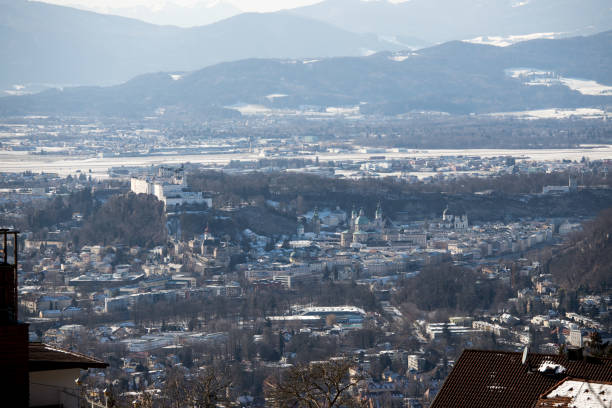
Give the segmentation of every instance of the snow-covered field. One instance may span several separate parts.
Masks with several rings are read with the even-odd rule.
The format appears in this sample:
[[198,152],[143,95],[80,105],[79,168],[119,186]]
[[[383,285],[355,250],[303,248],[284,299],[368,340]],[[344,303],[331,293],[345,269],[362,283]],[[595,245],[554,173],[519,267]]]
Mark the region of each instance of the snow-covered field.
[[510,68],[505,70],[505,74],[512,78],[520,80],[526,85],[531,86],[565,86],[584,95],[599,96],[612,96],[612,86],[601,84],[593,80],[572,78],[566,78],[554,72],[535,68]]
[[579,92],[584,95],[589,95],[612,96],[612,86],[603,85],[591,80],[586,80],[569,78],[565,78],[561,77],[560,82],[571,89]]
[[355,106],[351,107],[328,107],[326,110],[327,113],[334,115],[339,115],[343,116],[348,115],[359,115],[359,106]]
[[572,117],[584,119],[595,119],[612,118],[612,114],[608,113],[601,109],[591,108],[565,109],[558,109],[552,108],[550,109],[532,110],[528,111],[504,112],[490,114],[490,116],[503,117],[513,117],[530,120],[543,119],[567,119]]
[[482,36],[466,40],[463,41],[469,43],[491,45],[501,47],[505,47],[524,41],[539,39],[553,39],[558,38],[564,33],[556,32],[546,32],[542,33],[535,33],[519,35],[499,36]]
[[226,107],[232,109],[239,111],[243,115],[262,115],[271,114],[277,111],[262,105],[250,104],[242,104],[240,105],[230,106]]
[[[342,116],[346,118],[354,118],[361,117],[360,113],[359,106],[327,107],[325,111],[317,110],[281,109],[267,107],[263,105],[253,104],[237,104],[235,105],[225,107],[227,108],[239,111],[242,115],[249,116],[253,115],[274,116],[296,116],[321,117]],[[276,99],[286,97],[289,95],[279,94],[266,95],[266,98],[272,102]]]
[[[195,163],[207,165],[224,165],[233,160],[251,161],[259,159],[258,153],[240,153],[224,154],[220,153],[183,155],[177,154],[158,156],[112,157],[77,157],[60,154],[54,155],[36,156],[30,155],[26,152],[0,151],[0,172],[21,172],[29,170],[36,172],[51,172],[63,175],[74,174],[78,171],[89,174],[90,169],[92,177],[99,178],[107,177],[108,168],[121,166],[138,167],[166,164]],[[488,157],[511,156],[521,160],[547,161],[570,160],[580,160],[583,156],[592,160],[612,159],[612,144],[602,146],[585,146],[573,149],[463,149],[386,151],[380,154],[389,159],[416,158],[432,158],[448,156],[471,156]],[[316,154],[321,161],[340,160],[368,161],[372,154],[368,153],[351,152],[341,153],[320,152]],[[304,154],[284,155],[284,157],[315,159],[315,155]]]
[[286,97],[289,95],[283,94],[270,94],[265,97],[270,101],[275,101],[273,100]]

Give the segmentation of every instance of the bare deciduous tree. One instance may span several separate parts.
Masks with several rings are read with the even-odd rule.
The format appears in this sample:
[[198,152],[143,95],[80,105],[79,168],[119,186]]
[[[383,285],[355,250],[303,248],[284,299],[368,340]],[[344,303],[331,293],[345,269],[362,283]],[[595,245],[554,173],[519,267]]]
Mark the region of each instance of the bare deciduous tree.
[[225,373],[223,373],[216,369],[212,368],[202,373],[193,380],[191,384],[188,400],[190,402],[190,406],[202,408],[215,408],[221,406],[229,406],[230,401],[227,394],[227,391],[230,385],[230,381]]
[[266,388],[266,395],[273,406],[278,407],[309,408],[357,407],[363,406],[352,392],[363,378],[358,375],[351,375],[350,370],[352,363],[346,360],[336,360],[334,361],[299,365],[291,368],[278,378],[267,380],[265,384]]
[[215,408],[223,406],[229,406],[230,400],[226,392],[230,386],[230,381],[227,374],[220,371],[214,368],[209,368],[197,374],[189,377],[184,374],[177,371],[173,371],[168,374],[165,388],[163,394],[167,406],[172,408],[188,406],[195,408]]

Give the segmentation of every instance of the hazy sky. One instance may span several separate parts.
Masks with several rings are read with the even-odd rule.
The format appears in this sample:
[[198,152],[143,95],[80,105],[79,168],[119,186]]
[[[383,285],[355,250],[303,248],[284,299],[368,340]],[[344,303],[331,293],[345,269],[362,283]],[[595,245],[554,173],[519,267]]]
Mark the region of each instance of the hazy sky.
[[229,3],[244,11],[255,11],[264,12],[297,7],[316,3],[322,0],[41,0],[48,3],[78,7],[81,6],[89,8],[102,10],[106,8],[113,8],[117,9],[138,6],[144,6],[153,9],[157,9],[162,8],[165,3],[173,3],[188,7],[198,3],[209,4],[213,5],[222,2]]
[[[50,3],[78,7],[85,7],[91,9],[103,10],[109,8],[117,9],[138,6],[144,6],[153,9],[161,9],[165,3],[173,3],[188,7],[198,3],[209,4],[213,5],[216,3],[229,3],[244,11],[250,11],[261,12],[274,11],[282,9],[288,9],[320,2],[321,0],[38,0]],[[407,0],[387,0],[393,3],[403,2]],[[379,0],[363,0],[366,1],[381,1]]]

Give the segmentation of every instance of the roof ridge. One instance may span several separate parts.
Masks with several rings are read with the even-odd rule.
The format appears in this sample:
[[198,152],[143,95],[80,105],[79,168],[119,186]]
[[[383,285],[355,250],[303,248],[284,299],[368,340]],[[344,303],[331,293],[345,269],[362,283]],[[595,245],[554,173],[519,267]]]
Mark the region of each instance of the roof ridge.
[[[515,354],[519,355],[523,353],[518,351],[496,350],[488,350],[468,349],[464,349],[462,353],[469,352],[487,353],[500,354]],[[563,358],[571,362],[566,355],[553,354],[549,354],[529,352],[528,354],[531,356],[535,355],[536,356],[555,357],[559,358]],[[612,361],[612,358],[608,357],[587,356],[595,359],[602,360],[607,360]],[[578,360],[581,361],[588,362],[585,360]]]
[[54,351],[62,352],[71,354],[75,356],[90,359],[97,362],[104,363],[106,363],[105,362],[97,358],[78,352],[73,351],[47,344],[48,343],[37,342],[41,345]]
[[569,381],[573,381],[589,383],[594,383],[601,384],[612,385],[612,381],[607,381],[589,380],[584,378],[567,376],[559,381],[544,392],[540,395],[539,400],[547,398],[545,397],[552,392],[565,382]]

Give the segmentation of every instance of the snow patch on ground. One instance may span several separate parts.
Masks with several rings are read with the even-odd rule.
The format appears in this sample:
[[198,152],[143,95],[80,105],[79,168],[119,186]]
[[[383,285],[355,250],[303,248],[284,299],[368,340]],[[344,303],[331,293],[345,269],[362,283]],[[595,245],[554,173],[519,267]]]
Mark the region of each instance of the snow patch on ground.
[[389,60],[398,62],[402,62],[410,58],[411,57],[417,56],[420,54],[412,52],[414,53],[395,53],[388,57]]
[[287,97],[289,95],[283,94],[271,94],[266,96],[267,99],[272,102],[273,101],[276,99],[283,98]]
[[516,1],[512,6],[513,8],[520,7],[524,6],[530,3],[530,0],[525,0],[521,1]]
[[30,93],[26,91],[26,86],[24,85],[18,84],[14,84],[11,89],[5,90],[4,91],[5,94],[13,96],[18,96],[27,94]]
[[501,47],[506,47],[520,42],[538,39],[553,39],[557,38],[564,33],[556,32],[547,32],[543,33],[535,33],[520,35],[498,36],[482,36],[462,41],[477,44],[491,45]]
[[307,60],[303,60],[302,62],[304,65],[316,63],[321,61],[318,59],[309,59]]
[[266,107],[262,105],[250,104],[243,104],[239,105],[235,105],[227,108],[233,109],[239,111],[243,115],[260,115],[272,113],[272,109]]
[[325,112],[335,115],[358,115],[359,113],[359,106],[356,106],[352,107],[328,107]]
[[182,79],[183,75],[179,74],[170,74],[171,79],[175,81],[177,81],[181,79]]
[[257,104],[238,103],[230,106],[226,106],[226,108],[235,110],[246,116],[256,115],[269,116],[297,116],[320,117],[326,117],[343,116],[348,119],[361,117],[359,106],[337,107],[327,107],[324,111],[322,107],[302,107],[298,109],[292,108],[279,109]]
[[519,119],[533,120],[540,119],[566,119],[574,117],[584,119],[595,119],[612,118],[612,115],[601,109],[592,108],[560,109],[552,108],[550,109],[545,109],[524,111],[492,113],[488,116],[503,117],[515,117]]
[[547,87],[559,85],[565,86],[584,95],[597,96],[612,96],[612,86],[604,85],[592,80],[571,78],[565,78],[552,71],[548,71],[532,68],[511,68],[504,71],[506,75],[512,78],[520,80],[526,85],[531,86],[547,86]]
[[595,81],[578,79],[566,78],[561,77],[560,82],[571,89],[579,92],[584,95],[603,96],[612,96],[612,86],[608,86],[600,84]]
[[549,71],[540,70],[529,68],[510,68],[505,71],[506,75],[512,78],[518,79],[522,79],[529,78],[535,76],[546,76],[554,74],[553,72]]

